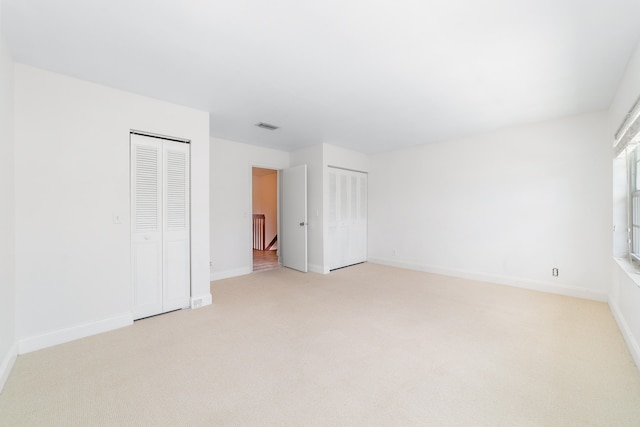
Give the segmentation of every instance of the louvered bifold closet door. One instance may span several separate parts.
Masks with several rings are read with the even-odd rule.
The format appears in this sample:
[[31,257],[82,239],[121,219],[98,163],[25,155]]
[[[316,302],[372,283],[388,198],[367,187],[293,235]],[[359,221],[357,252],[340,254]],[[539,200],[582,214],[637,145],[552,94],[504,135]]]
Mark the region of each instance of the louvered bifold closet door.
[[349,196],[350,208],[349,239],[349,246],[348,259],[349,265],[366,261],[367,255],[367,174],[363,173],[352,172],[350,179],[350,192]]
[[164,141],[163,146],[164,169],[163,178],[164,182],[163,213],[163,252],[164,260],[163,295],[164,293],[163,308],[165,312],[189,306],[190,288],[190,232],[189,221],[190,217],[189,204],[189,144],[168,141]]
[[190,231],[189,144],[135,134],[131,134],[131,189],[132,211],[132,279],[134,290],[134,320],[189,306],[190,290]]
[[162,187],[161,162],[162,154],[161,145],[152,139],[142,137],[138,135],[131,135],[131,191],[132,213],[131,217],[132,229],[132,279],[134,291],[134,320],[162,312],[163,297],[161,284],[163,279],[162,220]]
[[329,187],[328,240],[329,255],[328,255],[329,269],[334,269],[367,261],[367,174],[333,167],[328,167]]

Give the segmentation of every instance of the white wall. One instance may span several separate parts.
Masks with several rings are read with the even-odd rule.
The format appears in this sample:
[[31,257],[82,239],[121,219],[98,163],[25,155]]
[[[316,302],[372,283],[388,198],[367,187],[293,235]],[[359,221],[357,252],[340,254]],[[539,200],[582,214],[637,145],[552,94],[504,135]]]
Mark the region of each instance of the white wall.
[[290,156],[291,167],[307,164],[307,215],[308,221],[307,236],[308,258],[308,271],[318,273],[327,273],[329,270],[324,267],[323,224],[324,213],[323,215],[324,169],[323,159],[324,153],[323,143],[291,152]]
[[210,234],[211,254],[211,281],[250,273],[252,269],[252,192],[251,188],[252,178],[252,166],[273,169],[281,169],[289,167],[289,153],[211,137],[210,161],[211,165],[210,183],[211,199]]
[[[375,262],[583,297],[606,300],[611,276],[611,149],[606,114],[596,113],[526,126],[516,127],[482,135],[373,156],[369,178],[369,259]],[[553,267],[559,268],[559,277],[551,277]]]
[[323,144],[323,154],[324,152],[323,160],[325,167],[330,166],[353,170],[363,172],[368,172],[370,163],[370,156],[364,154],[359,152],[328,144]]
[[252,196],[251,187],[252,180],[251,167],[259,167],[273,169],[280,169],[307,164],[308,209],[308,271],[319,273],[329,273],[328,265],[325,265],[325,228],[323,223],[325,203],[326,173],[328,165],[363,171],[368,171],[368,155],[326,144],[319,144],[294,151],[290,153],[216,138],[211,138],[211,161],[211,257],[212,263],[211,280],[246,274],[252,272],[251,231]]
[[308,263],[309,271],[324,274],[329,273],[329,265],[327,251],[329,247],[328,242],[328,229],[324,221],[327,214],[329,196],[328,173],[327,167],[330,166],[367,172],[369,167],[369,156],[355,151],[324,143],[297,150],[291,153],[291,166],[306,164],[308,177]]
[[[210,302],[208,269],[209,253],[209,166],[208,113],[170,104],[18,64],[15,73],[15,150],[17,329],[20,353],[130,324],[132,317],[132,291],[130,253],[129,130],[133,129],[191,139],[192,262],[192,297],[201,298],[204,304]],[[113,224],[113,213],[122,216],[122,224]]]
[[[613,268],[612,287],[609,299],[609,304],[621,329],[637,365],[640,366],[640,297],[639,276],[635,273],[629,273],[630,267],[627,263],[613,260]],[[609,127],[608,138],[609,146],[613,145],[613,136],[626,114],[640,94],[640,44],[638,44],[629,62],[623,78],[617,91],[609,111]],[[625,194],[619,192],[620,185],[618,185],[614,194],[613,203],[616,222],[616,244],[614,248],[614,256],[621,256],[626,246],[626,226],[624,204]],[[624,184],[623,177],[616,171],[616,181]],[[613,162],[618,166],[624,166],[618,161]]]
[[2,390],[17,354],[17,343],[15,333],[15,271],[14,208],[14,169],[13,100],[14,64],[2,38],[0,38],[0,237],[0,281],[0,391]]

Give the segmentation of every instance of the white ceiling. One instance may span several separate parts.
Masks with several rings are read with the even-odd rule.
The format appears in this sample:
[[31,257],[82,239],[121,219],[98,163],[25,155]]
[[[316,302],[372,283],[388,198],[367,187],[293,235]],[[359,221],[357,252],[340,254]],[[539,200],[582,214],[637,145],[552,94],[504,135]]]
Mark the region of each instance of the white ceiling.
[[[508,126],[607,109],[635,44],[640,38],[640,0],[226,0],[2,0],[2,31],[16,61],[152,97],[211,112],[211,135],[248,143],[286,150],[325,142],[369,153],[438,141]],[[282,127],[274,132],[253,125],[262,121]]]

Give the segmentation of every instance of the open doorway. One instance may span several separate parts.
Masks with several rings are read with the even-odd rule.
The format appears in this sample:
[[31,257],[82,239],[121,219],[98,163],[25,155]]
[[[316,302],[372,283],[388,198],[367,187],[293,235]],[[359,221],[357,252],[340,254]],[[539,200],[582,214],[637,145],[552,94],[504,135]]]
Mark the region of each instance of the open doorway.
[[252,223],[253,265],[253,271],[262,271],[280,267],[278,256],[278,170],[252,167],[252,207],[253,219]]

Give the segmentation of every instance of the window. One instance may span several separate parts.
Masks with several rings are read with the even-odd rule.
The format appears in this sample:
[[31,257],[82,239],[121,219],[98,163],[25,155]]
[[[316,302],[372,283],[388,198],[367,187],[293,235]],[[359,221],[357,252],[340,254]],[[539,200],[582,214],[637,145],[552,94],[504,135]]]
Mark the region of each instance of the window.
[[628,159],[627,161],[629,174],[628,179],[629,195],[628,193],[629,207],[629,253],[633,260],[640,261],[640,171],[640,146],[636,145],[634,148],[628,149]]
[[[622,123],[615,136],[614,156],[618,161],[614,160],[614,219],[616,224],[625,225],[626,233],[614,234],[614,254],[619,253],[617,249],[624,246],[624,251],[632,260],[640,265],[640,141],[640,97]],[[624,192],[616,192],[616,174],[620,174],[615,168],[620,167],[627,170],[622,174],[627,176],[623,182],[625,187]],[[619,205],[623,205],[624,209],[616,209],[616,194],[622,195]],[[625,243],[621,242],[624,237]]]

